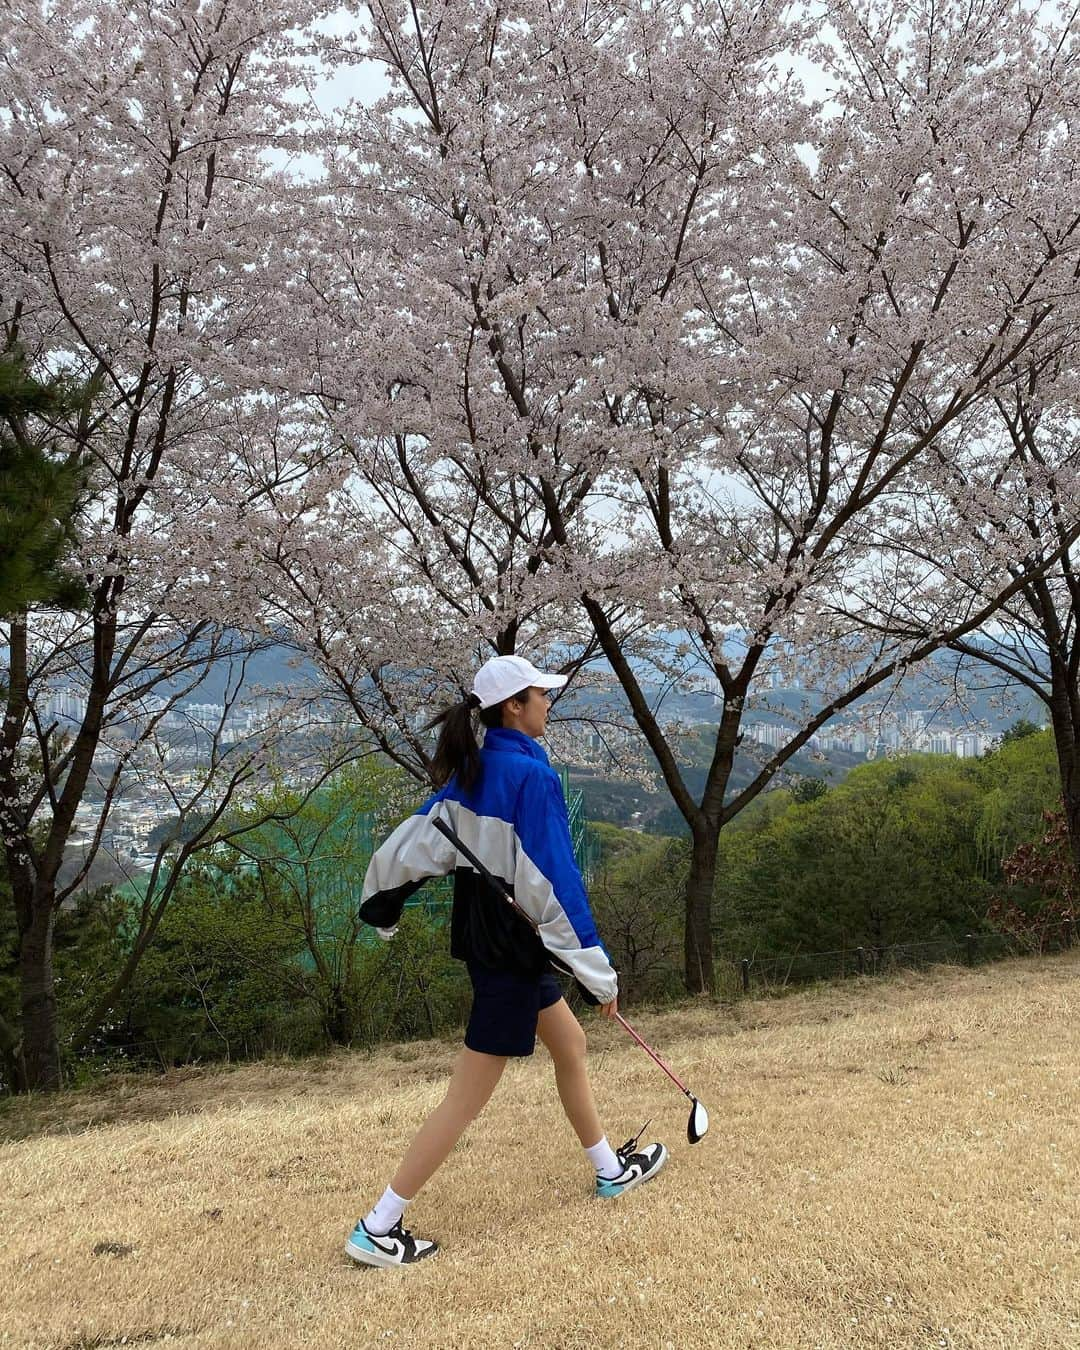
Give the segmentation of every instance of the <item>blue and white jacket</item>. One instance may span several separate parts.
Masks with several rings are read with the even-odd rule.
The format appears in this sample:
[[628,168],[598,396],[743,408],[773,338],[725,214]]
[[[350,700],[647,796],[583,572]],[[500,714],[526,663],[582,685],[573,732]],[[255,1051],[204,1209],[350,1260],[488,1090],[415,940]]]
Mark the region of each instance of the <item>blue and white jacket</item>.
[[[617,997],[617,975],[596,931],[582,877],[574,855],[562,785],[543,748],[531,737],[510,728],[488,729],[481,750],[482,771],[475,786],[464,792],[455,777],[398,827],[374,853],[367,870],[359,912],[364,922],[385,929],[399,921],[406,899],[427,880],[455,871],[455,882],[451,929],[451,954],[460,959],[532,976],[541,974],[552,961],[569,972],[602,1004]],[[517,903],[538,926],[539,936],[431,823],[440,815],[491,873],[511,886]]]

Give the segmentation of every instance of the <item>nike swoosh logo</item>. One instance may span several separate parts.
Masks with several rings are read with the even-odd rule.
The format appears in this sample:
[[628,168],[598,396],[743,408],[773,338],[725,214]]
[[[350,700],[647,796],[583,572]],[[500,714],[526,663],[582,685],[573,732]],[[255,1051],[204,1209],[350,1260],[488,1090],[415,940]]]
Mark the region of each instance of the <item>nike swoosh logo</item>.
[[389,1246],[384,1245],[380,1238],[368,1233],[367,1237],[377,1249],[385,1254],[393,1256],[401,1255],[404,1251],[404,1244],[395,1239],[390,1242]]
[[640,1165],[634,1164],[627,1171],[618,1178],[612,1179],[614,1184],[624,1184],[642,1175]]

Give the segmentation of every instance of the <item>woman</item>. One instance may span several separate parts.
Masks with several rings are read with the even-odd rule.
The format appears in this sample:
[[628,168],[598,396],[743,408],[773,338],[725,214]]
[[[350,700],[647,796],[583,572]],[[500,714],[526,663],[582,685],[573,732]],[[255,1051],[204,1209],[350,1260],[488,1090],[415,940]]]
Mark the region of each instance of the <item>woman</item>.
[[[552,1056],[561,1103],[596,1172],[596,1196],[615,1197],[654,1177],[666,1161],[667,1150],[658,1142],[637,1151],[637,1138],[613,1150],[603,1133],[585,1066],[585,1035],[551,972],[552,961],[569,973],[609,1017],[617,1010],[617,976],[596,933],[581,875],[574,858],[561,782],[536,740],[543,735],[549,710],[547,691],[564,686],[568,677],[543,673],[519,655],[489,659],[475,676],[472,695],[428,724],[442,727],[432,767],[441,790],[396,829],[370,859],[359,915],[390,938],[407,898],[428,879],[455,871],[450,953],[466,963],[475,994],[464,1041],[445,1098],[420,1128],[383,1196],[354,1229],[345,1252],[359,1262],[382,1267],[408,1264],[436,1252],[436,1242],[414,1237],[402,1224],[404,1210],[449,1154],[462,1133],[488,1102],[509,1057],[531,1055],[537,1032]],[[431,822],[441,817],[493,875],[511,884],[516,902],[539,927],[535,931],[486,880],[459,858],[454,847]],[[476,709],[487,734],[478,747],[471,718]]]

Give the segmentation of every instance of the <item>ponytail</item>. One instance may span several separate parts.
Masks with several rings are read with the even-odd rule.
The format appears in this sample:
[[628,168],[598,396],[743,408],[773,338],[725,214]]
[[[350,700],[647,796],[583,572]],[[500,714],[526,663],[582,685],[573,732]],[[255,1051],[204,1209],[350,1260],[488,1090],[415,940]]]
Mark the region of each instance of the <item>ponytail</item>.
[[502,705],[498,704],[482,710],[476,694],[470,694],[465,700],[443,711],[425,725],[425,730],[440,726],[440,733],[430,768],[430,774],[435,787],[442,788],[455,774],[462,788],[469,790],[474,786],[480,775],[482,763],[473,723],[473,712],[479,710],[479,720],[487,729],[502,725]]

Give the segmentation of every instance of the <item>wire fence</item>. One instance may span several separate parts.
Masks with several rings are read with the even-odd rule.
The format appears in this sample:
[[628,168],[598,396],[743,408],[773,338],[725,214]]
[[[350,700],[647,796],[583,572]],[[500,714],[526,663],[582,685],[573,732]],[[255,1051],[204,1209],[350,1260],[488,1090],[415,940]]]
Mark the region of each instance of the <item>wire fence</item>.
[[[715,963],[716,995],[723,999],[774,994],[818,982],[837,982],[850,977],[870,978],[942,964],[975,965],[1014,957],[1047,955],[1080,947],[1080,922],[1073,916],[1057,922],[1040,924],[1037,929],[1012,932],[990,931],[884,945],[855,945],[827,951],[755,954],[745,957],[720,956]],[[100,1038],[68,1064],[64,1077],[75,1074],[69,1085],[82,1080],[83,1064],[93,1076],[103,1069],[144,1068],[157,1063],[164,1072],[182,1066],[200,1066],[281,1056],[291,1060],[328,1052],[329,1044],[297,1046],[295,1024],[273,1016],[250,1038],[225,1043],[224,1054],[215,1052],[205,1027],[186,1029],[179,1037],[165,1032],[155,1038],[108,1035]],[[428,917],[439,924],[446,920],[449,906],[436,903],[429,908]],[[7,1096],[12,1089],[0,1071],[0,1096]],[[577,996],[571,987],[566,995],[577,1004]]]
[[[717,993],[722,996],[765,994],[816,982],[837,981],[852,977],[881,977],[900,970],[914,970],[942,964],[977,965],[1014,957],[1045,955],[1080,947],[1080,919],[1070,918],[1040,926],[1038,932],[1012,933],[996,931],[877,946],[862,945],[817,952],[796,951],[780,954],[760,954],[738,959],[723,957],[716,961]],[[160,1055],[169,1037],[152,1040],[111,1039],[95,1047],[96,1052],[121,1055],[135,1051]],[[441,925],[448,918],[449,906],[435,903],[428,909],[428,918]],[[279,1032],[283,1053],[289,1053],[289,1029],[283,1026]],[[205,1039],[205,1028],[189,1034],[192,1045]],[[262,1028],[262,1038],[274,1043],[276,1028]]]
[[737,992],[766,991],[793,985],[858,976],[881,976],[900,969],[919,969],[938,964],[963,964],[969,966],[1016,956],[1043,955],[1080,946],[1080,931],[1077,918],[1069,918],[1039,926],[1037,930],[984,932],[884,945],[861,945],[820,952],[757,953],[741,958],[729,957],[718,964],[726,968],[729,979],[721,981]]

